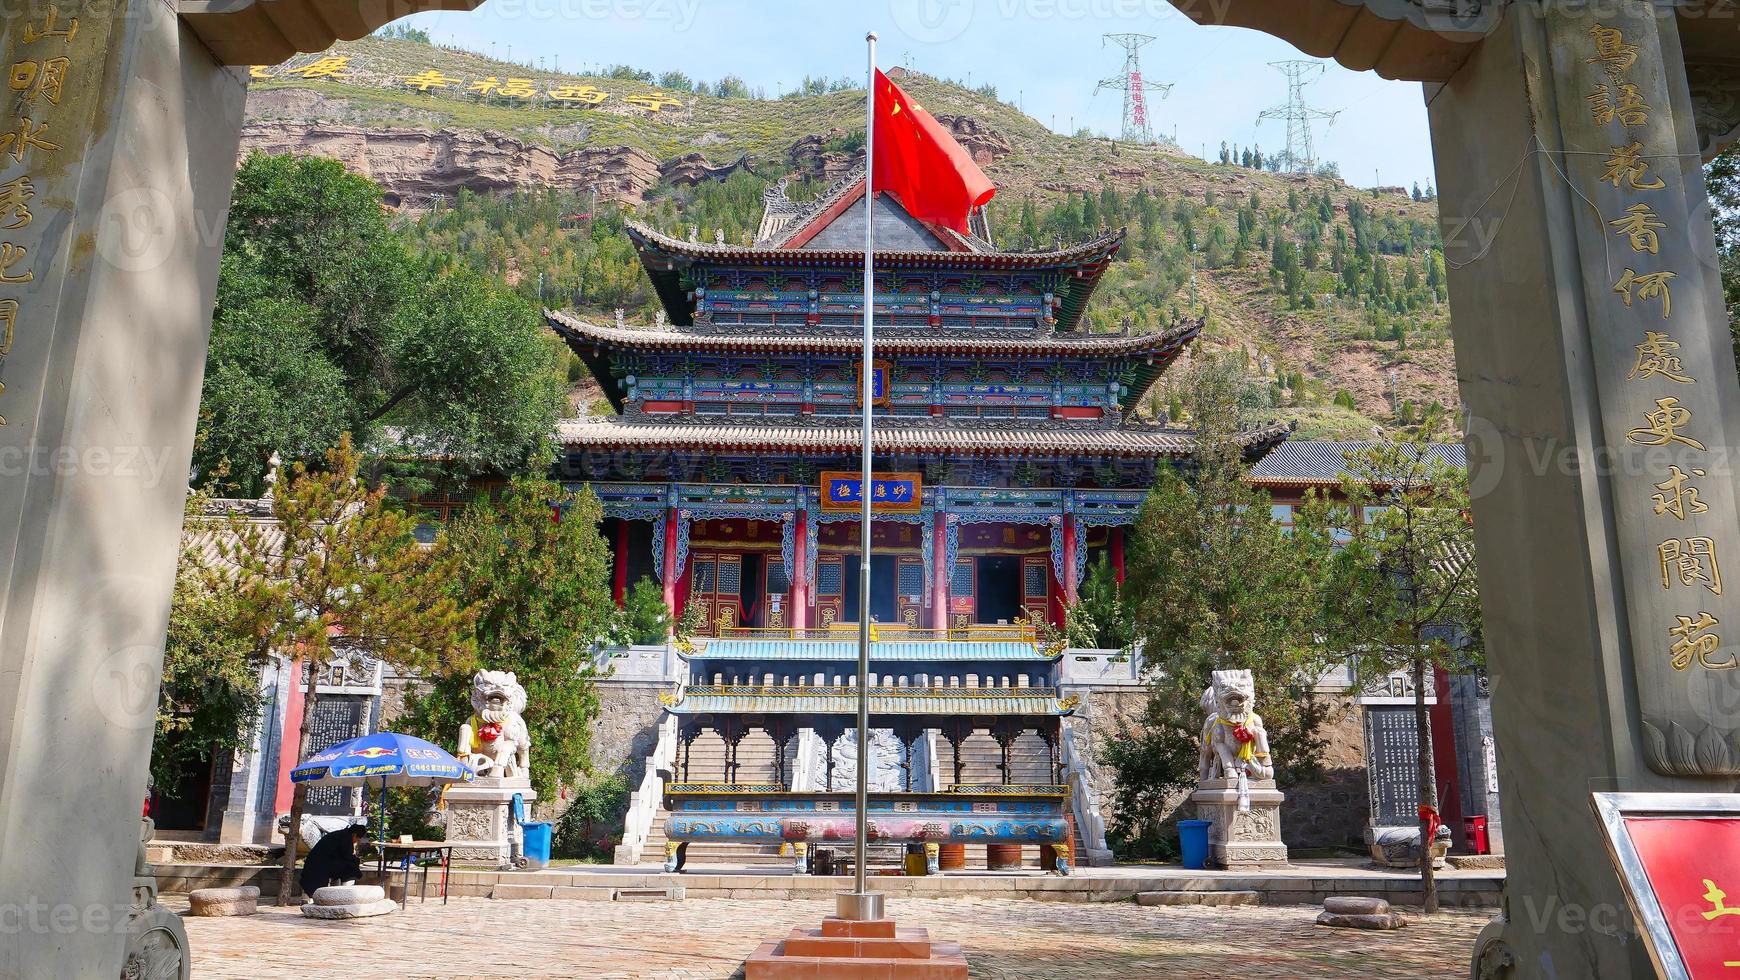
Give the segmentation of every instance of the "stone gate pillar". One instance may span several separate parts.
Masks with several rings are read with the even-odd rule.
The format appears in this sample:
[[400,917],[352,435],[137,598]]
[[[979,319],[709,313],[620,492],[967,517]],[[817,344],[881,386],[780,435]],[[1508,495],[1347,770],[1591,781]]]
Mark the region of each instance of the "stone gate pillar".
[[0,18],[0,41],[11,82],[0,119],[0,331],[0,707],[0,978],[120,976],[162,657],[221,242],[235,163],[245,90],[244,76],[222,68],[165,2],[91,3],[59,0],[11,6]]
[[1740,395],[1715,262],[1716,251],[1677,19],[1643,2],[1597,6],[1516,4],[1447,84],[1428,86],[1461,392],[1470,416],[1468,444],[1508,862],[1504,942],[1520,976],[1652,976],[1588,802],[1591,791],[1728,791],[1740,772],[1740,518],[1734,490]]

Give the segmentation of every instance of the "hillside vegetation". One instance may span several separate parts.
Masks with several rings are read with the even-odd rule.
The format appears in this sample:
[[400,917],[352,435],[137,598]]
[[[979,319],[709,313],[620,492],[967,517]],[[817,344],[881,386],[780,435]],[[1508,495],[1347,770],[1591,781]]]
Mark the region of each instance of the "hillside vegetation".
[[[1352,438],[1429,423],[1441,437],[1452,437],[1457,404],[1435,204],[1400,192],[1349,188],[1340,181],[1204,161],[1164,147],[1131,147],[1100,138],[1058,135],[985,90],[914,75],[899,83],[955,132],[1000,187],[991,211],[994,236],[1004,248],[1046,247],[1123,226],[1129,239],[1090,308],[1091,330],[1153,330],[1179,316],[1205,314],[1209,325],[1201,346],[1232,353],[1265,379],[1275,413],[1298,421],[1302,436]],[[469,194],[402,211],[401,228],[416,244],[500,279],[529,298],[608,320],[619,308],[631,322],[650,322],[657,306],[621,227],[631,217],[677,235],[746,242],[759,224],[763,189],[784,178],[793,199],[814,195],[862,152],[862,93],[819,82],[779,99],[756,98],[730,79],[707,84],[619,68],[610,77],[557,74],[408,40],[372,38],[336,47],[328,56],[345,59],[334,75],[323,75],[308,57],[265,71],[250,102],[250,122],[298,126],[332,124],[391,134],[461,130],[496,134],[556,152],[647,154],[661,163],[661,175],[638,194],[528,187],[515,193]],[[565,104],[547,96],[562,87],[603,99],[597,105]],[[453,84],[419,92],[406,81],[432,69]],[[1173,394],[1162,386],[1146,410],[1179,415]],[[500,96],[501,83],[520,78],[534,97]],[[659,96],[657,110],[625,101],[632,96]],[[486,93],[466,90],[486,78],[499,83]]]

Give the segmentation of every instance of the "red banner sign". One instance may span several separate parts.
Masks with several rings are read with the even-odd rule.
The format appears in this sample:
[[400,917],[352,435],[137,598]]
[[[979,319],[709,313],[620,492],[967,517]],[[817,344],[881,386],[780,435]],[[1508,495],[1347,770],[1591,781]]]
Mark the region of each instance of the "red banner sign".
[[1740,977],[1740,796],[1711,794],[1596,794],[1595,803],[1633,910],[1643,930],[1653,960],[1661,976],[1705,980],[1733,980]]

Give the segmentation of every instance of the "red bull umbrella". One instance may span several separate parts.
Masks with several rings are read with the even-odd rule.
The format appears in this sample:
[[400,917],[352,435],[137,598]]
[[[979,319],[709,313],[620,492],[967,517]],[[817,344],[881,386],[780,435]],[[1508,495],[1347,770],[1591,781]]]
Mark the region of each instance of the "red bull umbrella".
[[[317,752],[292,770],[291,779],[296,783],[379,784],[383,800],[388,786],[428,786],[473,781],[476,775],[471,768],[440,747],[419,738],[390,732],[380,732],[340,743]],[[378,842],[384,843],[386,828],[386,812],[383,804]]]
[[291,771],[292,782],[375,783],[394,786],[425,786],[471,781],[476,777],[472,770],[444,749],[419,738],[388,732],[381,732],[340,743],[317,752]]

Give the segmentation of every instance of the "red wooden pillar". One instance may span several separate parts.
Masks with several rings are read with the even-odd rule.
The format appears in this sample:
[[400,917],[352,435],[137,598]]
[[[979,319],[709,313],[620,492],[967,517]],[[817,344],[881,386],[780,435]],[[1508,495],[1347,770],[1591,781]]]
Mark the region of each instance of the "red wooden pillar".
[[807,609],[809,602],[807,522],[807,510],[800,506],[795,512],[794,540],[793,545],[794,560],[791,578],[790,600],[791,610],[790,622],[793,629],[799,631],[806,629],[808,620]]
[[303,679],[304,660],[298,655],[285,670],[288,680],[288,690],[285,695],[274,803],[275,814],[288,812],[292,805],[294,789],[291,779],[291,771],[299,763],[300,739],[305,702]]
[[613,593],[615,601],[619,608],[624,608],[626,599],[629,540],[629,524],[626,519],[618,518],[613,575]]
[[1120,527],[1111,527],[1109,531],[1109,538],[1111,561],[1115,574],[1117,584],[1121,587],[1126,579],[1125,558],[1124,529]]
[[932,599],[932,628],[936,630],[947,630],[948,624],[950,594],[949,589],[952,570],[947,561],[947,515],[939,509],[934,516],[932,564],[933,568]]
[[671,617],[672,626],[682,613],[679,605],[678,582],[676,566],[678,524],[679,518],[676,508],[668,508],[663,530],[664,530],[662,574],[664,589],[664,600]]
[[1066,606],[1073,606],[1077,598],[1077,548],[1075,515],[1066,513],[1063,517],[1063,594],[1062,598]]
[[1450,674],[1440,666],[1433,669],[1433,683],[1436,694],[1435,703],[1428,708],[1431,730],[1432,754],[1438,797],[1438,810],[1443,824],[1451,829],[1453,849],[1468,851],[1460,796],[1461,780],[1454,735],[1454,714],[1450,691]]

